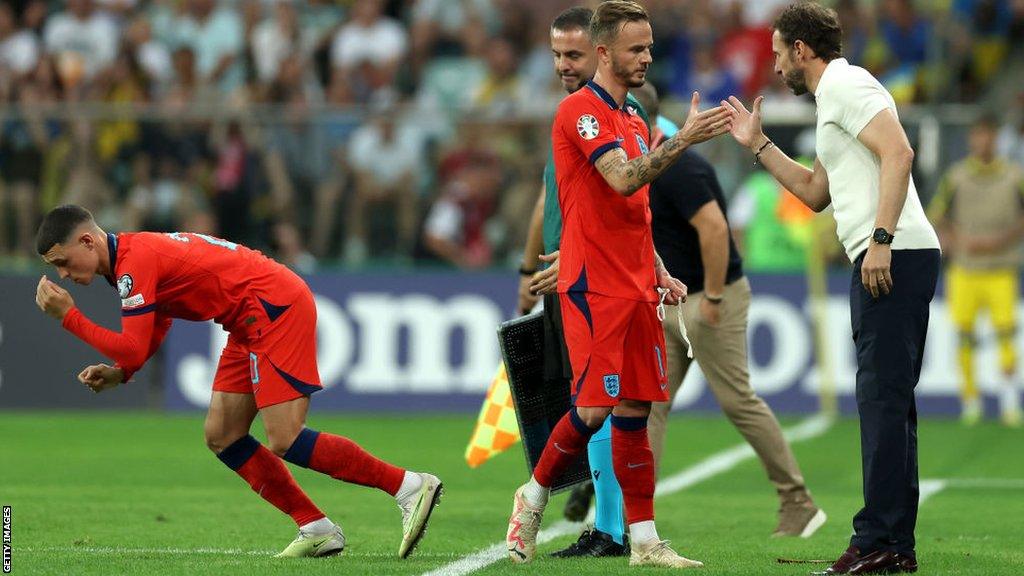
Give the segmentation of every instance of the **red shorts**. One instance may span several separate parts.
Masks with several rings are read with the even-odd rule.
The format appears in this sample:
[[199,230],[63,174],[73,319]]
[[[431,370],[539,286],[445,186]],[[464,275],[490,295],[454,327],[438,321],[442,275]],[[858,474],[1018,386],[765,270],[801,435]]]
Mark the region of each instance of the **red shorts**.
[[253,394],[259,409],[309,395],[321,389],[316,350],[316,310],[312,293],[303,282],[300,286],[284,286],[282,290],[269,294],[254,293],[250,295],[251,304],[246,313],[249,320],[243,333],[232,331],[221,355],[212,389],[219,392]]
[[566,342],[573,371],[572,395],[574,405],[582,407],[615,406],[622,399],[655,402],[668,401],[665,345],[662,324],[657,318],[657,303],[615,298],[592,293],[573,292],[559,294]]

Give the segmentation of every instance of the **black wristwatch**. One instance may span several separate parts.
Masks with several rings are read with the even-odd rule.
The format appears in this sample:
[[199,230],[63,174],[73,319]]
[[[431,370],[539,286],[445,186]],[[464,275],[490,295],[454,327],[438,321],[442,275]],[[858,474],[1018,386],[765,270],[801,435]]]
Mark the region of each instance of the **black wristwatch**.
[[894,238],[894,234],[889,233],[886,229],[880,227],[875,229],[872,236],[872,240],[878,244],[887,245],[891,244]]

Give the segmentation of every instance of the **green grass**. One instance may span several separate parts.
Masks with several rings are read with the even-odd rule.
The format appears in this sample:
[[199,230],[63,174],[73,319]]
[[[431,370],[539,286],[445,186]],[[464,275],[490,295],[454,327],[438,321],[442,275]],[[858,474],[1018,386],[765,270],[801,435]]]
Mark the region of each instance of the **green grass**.
[[[294,473],[316,503],[344,527],[349,544],[343,557],[279,561],[268,556],[284,547],[295,535],[290,520],[262,501],[203,447],[201,417],[188,415],[0,412],[0,503],[13,506],[13,566],[15,574],[364,574],[421,574],[503,540],[512,492],[527,474],[518,446],[476,470],[468,470],[461,457],[473,422],[471,417],[312,416],[309,426],[349,436],[379,456],[409,468],[433,471],[444,480],[447,492],[418,551],[406,562],[395,559],[400,533],[399,511],[388,495],[299,469]],[[858,433],[855,421],[843,420],[822,436],[793,446],[815,497],[831,519],[810,541],[768,539],[774,525],[777,502],[757,460],[750,460],[725,473],[657,502],[659,532],[687,555],[706,562],[705,574],[808,574],[809,566],[776,564],[776,557],[832,559],[846,547],[851,517],[861,502]],[[923,574],[1019,575],[1024,565],[1024,494],[1023,489],[948,488],[924,504],[918,521],[918,552]],[[921,478],[1024,479],[1024,431],[1009,431],[991,423],[967,430],[952,421],[931,420],[921,423]],[[722,418],[679,416],[670,425],[664,474],[672,474],[742,440]],[[605,574],[626,569],[625,559],[570,561],[539,558],[530,566],[513,566],[503,559],[477,574]],[[553,498],[545,524],[559,521],[564,495]],[[565,536],[540,548],[544,554],[566,545],[573,537]]]

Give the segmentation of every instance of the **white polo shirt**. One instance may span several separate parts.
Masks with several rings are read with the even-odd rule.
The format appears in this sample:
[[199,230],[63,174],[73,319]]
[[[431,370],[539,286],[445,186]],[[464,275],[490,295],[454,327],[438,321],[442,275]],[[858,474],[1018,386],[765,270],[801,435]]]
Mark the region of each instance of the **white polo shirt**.
[[[866,69],[850,65],[846,59],[839,57],[828,64],[815,91],[817,111],[816,138],[816,154],[828,176],[830,194],[839,237],[851,262],[869,247],[879,204],[880,174],[880,159],[856,138],[879,112],[887,108],[897,115],[895,102],[883,86]],[[897,224],[891,249],[939,249],[938,237],[926,216],[911,176],[905,203]]]

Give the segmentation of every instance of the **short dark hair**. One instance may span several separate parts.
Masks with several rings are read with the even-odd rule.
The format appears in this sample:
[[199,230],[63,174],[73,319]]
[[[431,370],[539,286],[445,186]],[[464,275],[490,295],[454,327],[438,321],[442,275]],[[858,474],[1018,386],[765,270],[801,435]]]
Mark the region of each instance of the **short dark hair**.
[[552,23],[551,28],[558,30],[565,31],[578,29],[585,31],[589,31],[591,19],[594,11],[586,7],[572,7],[559,14]]
[[84,223],[93,221],[93,216],[88,210],[80,206],[68,204],[59,206],[51,210],[44,218],[37,231],[36,240],[37,253],[44,256],[55,244],[63,244],[75,229]]
[[992,131],[998,131],[1002,124],[1002,122],[998,115],[989,110],[985,110],[976,116],[973,123],[973,128],[983,128]]
[[639,4],[630,0],[607,0],[598,6],[590,21],[590,32],[591,42],[595,45],[605,43],[615,38],[625,23],[641,21],[649,22],[649,17],[645,9]]
[[659,97],[656,88],[650,82],[646,82],[645,84],[639,87],[630,89],[630,92],[640,104],[651,119],[655,118],[659,113],[660,108]]
[[801,2],[790,5],[783,10],[773,24],[773,29],[778,30],[785,45],[791,46],[798,40],[802,41],[813,50],[816,56],[828,62],[840,57],[842,53],[842,32],[836,11],[814,2]]

